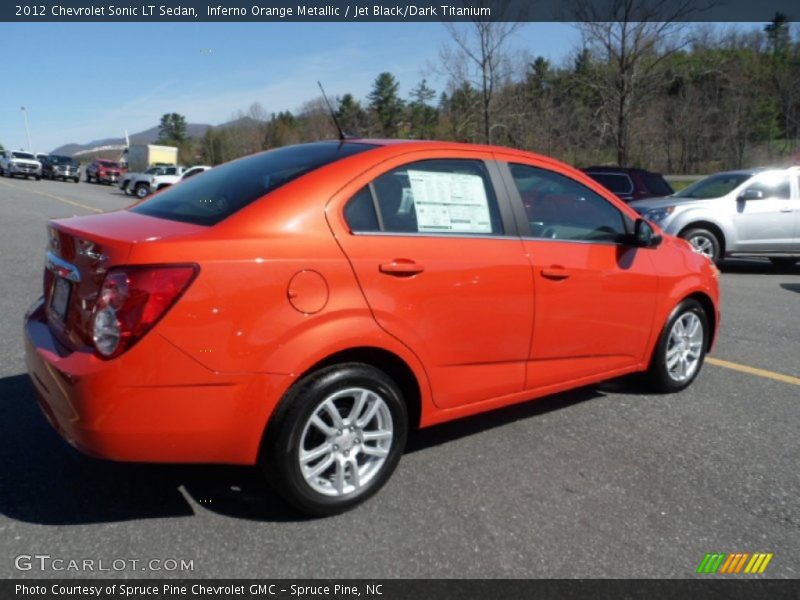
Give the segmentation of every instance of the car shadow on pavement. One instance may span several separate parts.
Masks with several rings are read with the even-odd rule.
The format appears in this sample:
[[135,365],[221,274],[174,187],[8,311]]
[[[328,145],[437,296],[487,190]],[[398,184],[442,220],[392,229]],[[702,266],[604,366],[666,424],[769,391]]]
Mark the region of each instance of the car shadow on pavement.
[[167,517],[186,517],[204,509],[238,518],[274,521],[304,520],[270,490],[259,471],[251,467],[192,465],[161,465],[122,463],[94,459],[81,454],[63,441],[46,420],[36,403],[28,376],[20,374],[0,379],[0,514],[15,520],[46,525],[72,525]]
[[[0,514],[15,520],[45,525],[74,525],[169,517],[188,517],[203,509],[235,518],[263,521],[302,521],[306,518],[295,512],[272,491],[257,468],[221,465],[169,465],[121,463],[90,458],[73,449],[53,430],[38,407],[27,375],[21,374],[0,379]],[[636,393],[628,377],[593,387],[587,387],[413,432],[409,437],[406,452],[411,453],[520,420],[567,408],[609,393]]]
[[633,381],[626,378],[607,382],[596,386],[590,386],[544,397],[469,417],[411,432],[406,448],[406,453],[410,453],[446,443],[484,431],[503,426],[519,420],[530,418],[553,411],[564,409],[583,402],[605,396],[604,390],[614,388],[625,389],[631,387]]
[[800,275],[800,263],[793,266],[778,266],[774,265],[766,259],[752,258],[754,259],[727,259],[721,262],[718,266],[722,273],[739,274],[757,274],[761,273],[768,274],[795,274]]
[[800,283],[782,283],[781,282],[780,287],[786,290],[798,293],[800,293]]

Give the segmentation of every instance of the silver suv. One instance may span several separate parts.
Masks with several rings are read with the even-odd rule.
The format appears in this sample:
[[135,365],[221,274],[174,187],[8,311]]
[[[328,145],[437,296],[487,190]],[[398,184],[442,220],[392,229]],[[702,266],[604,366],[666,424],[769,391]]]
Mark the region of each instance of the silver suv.
[[800,259],[800,166],[786,169],[753,169],[718,173],[705,178],[672,195],[663,198],[642,200],[631,204],[643,217],[659,225],[666,233],[686,239],[697,251],[716,261],[725,257],[746,256],[768,257],[776,265],[785,266],[792,265]]

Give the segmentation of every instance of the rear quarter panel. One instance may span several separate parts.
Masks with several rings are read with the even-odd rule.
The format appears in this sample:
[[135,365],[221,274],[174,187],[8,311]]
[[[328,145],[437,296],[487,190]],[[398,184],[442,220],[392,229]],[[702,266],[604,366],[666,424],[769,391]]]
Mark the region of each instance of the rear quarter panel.
[[[337,352],[357,347],[377,347],[399,355],[415,373],[424,397],[428,397],[427,378],[421,364],[410,350],[378,327],[361,292],[349,263],[334,238],[325,218],[325,203],[331,195],[331,181],[318,177],[289,184],[213,228],[188,240],[135,244],[131,254],[131,262],[194,262],[200,265],[200,274],[187,292],[156,327],[158,333],[212,371],[232,373],[268,373],[289,375],[286,388],[314,365]],[[327,297],[315,313],[302,312],[293,306],[289,291],[292,276],[305,271],[312,271],[324,279]]]

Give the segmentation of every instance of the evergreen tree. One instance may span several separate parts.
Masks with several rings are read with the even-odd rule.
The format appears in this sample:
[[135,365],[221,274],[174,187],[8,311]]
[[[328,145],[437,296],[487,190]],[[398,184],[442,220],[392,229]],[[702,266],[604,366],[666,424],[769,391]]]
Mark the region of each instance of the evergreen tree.
[[430,101],[434,99],[436,95],[435,91],[428,86],[424,78],[420,83],[411,93],[411,101],[409,104],[409,112],[410,132],[412,137],[416,139],[428,139],[432,138],[434,134],[434,130],[438,120],[438,112],[436,108],[430,105]]
[[367,117],[366,113],[359,102],[348,92],[341,98],[337,112],[337,118],[346,135],[356,136],[360,136],[364,134],[367,123]]
[[375,117],[377,134],[386,137],[394,137],[398,135],[404,108],[404,103],[398,94],[399,84],[391,73],[385,72],[378,75],[374,83],[372,91],[369,95],[370,107]]
[[169,145],[179,145],[187,140],[187,129],[186,120],[184,116],[177,113],[166,113],[161,118],[159,126],[159,134],[158,143]]
[[791,38],[789,28],[789,22],[787,16],[778,12],[769,24],[763,28],[767,36],[767,44],[774,58],[782,58],[788,55],[791,44]]

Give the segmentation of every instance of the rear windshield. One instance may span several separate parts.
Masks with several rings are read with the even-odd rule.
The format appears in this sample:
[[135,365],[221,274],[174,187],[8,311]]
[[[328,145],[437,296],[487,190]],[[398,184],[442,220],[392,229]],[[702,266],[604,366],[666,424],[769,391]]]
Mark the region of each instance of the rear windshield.
[[616,194],[629,194],[633,192],[633,185],[631,180],[628,175],[624,174],[610,173],[589,172],[588,175],[593,179],[611,191]]
[[374,145],[358,143],[319,142],[285,147],[253,155],[218,166],[169,188],[150,199],[132,208],[133,212],[150,216],[202,225],[213,225],[225,219],[264,195],[311,171],[346,157],[371,149]]
[[119,164],[116,162],[104,160],[99,160],[98,163],[103,166],[106,167],[110,167],[114,168],[119,167]]

